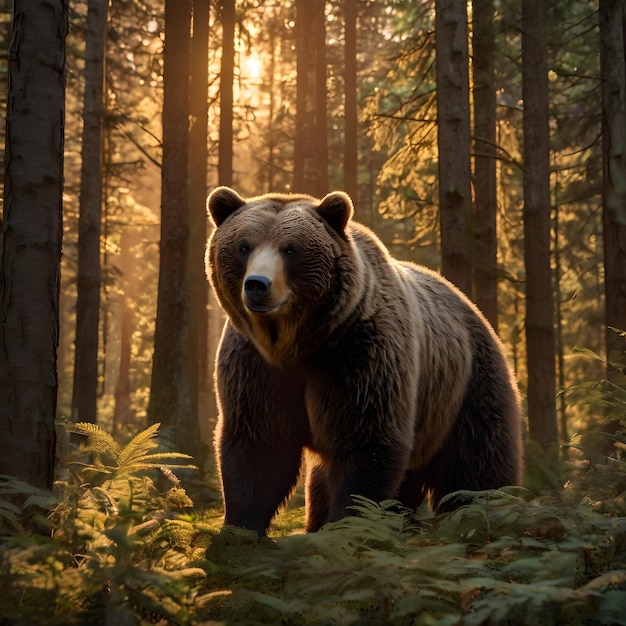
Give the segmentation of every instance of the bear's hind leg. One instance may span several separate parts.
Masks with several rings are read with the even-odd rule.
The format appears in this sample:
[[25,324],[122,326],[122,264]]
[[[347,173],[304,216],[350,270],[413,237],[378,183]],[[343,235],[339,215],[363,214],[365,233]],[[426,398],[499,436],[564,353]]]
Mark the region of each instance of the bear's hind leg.
[[395,498],[401,503],[403,507],[410,509],[414,511],[421,505],[427,494],[425,485],[426,477],[423,470],[419,469],[415,470],[408,470],[405,475],[397,493]]
[[309,454],[307,458],[306,502],[306,528],[307,532],[315,532],[328,521],[329,511],[329,502],[330,496],[327,485],[327,472],[322,463],[316,460],[313,454]]
[[[490,429],[486,424],[483,430],[476,427],[477,419],[472,420],[472,413],[464,414],[463,409],[459,415],[457,425],[445,440],[441,449],[425,467],[408,471],[398,492],[397,498],[405,507],[415,510],[426,496],[430,495],[432,508],[438,513],[450,512],[467,503],[472,499],[460,495],[449,498],[440,506],[441,500],[447,495],[457,491],[481,491],[519,483],[519,460],[517,456],[517,443],[515,439],[515,424],[494,425]],[[469,426],[473,421],[474,427]]]
[[[430,463],[426,472],[434,506],[447,494],[461,490],[482,491],[520,483],[523,465],[522,452],[522,425],[519,399],[515,385],[502,354],[485,328],[479,326],[473,329],[473,340],[476,344],[471,375],[466,388],[463,401],[452,428],[441,449]],[[454,509],[465,503],[463,498],[455,498],[445,502],[440,512]]]
[[507,426],[483,426],[483,430],[474,423],[474,428],[470,427],[471,415],[460,415],[458,424],[449,435],[441,450],[429,464],[424,473],[428,478],[426,489],[431,489],[431,504],[438,513],[451,511],[467,503],[468,499],[460,496],[454,497],[439,505],[442,498],[451,493],[462,490],[481,491],[519,483],[519,462],[516,456],[516,443],[511,441],[516,436],[507,430]]

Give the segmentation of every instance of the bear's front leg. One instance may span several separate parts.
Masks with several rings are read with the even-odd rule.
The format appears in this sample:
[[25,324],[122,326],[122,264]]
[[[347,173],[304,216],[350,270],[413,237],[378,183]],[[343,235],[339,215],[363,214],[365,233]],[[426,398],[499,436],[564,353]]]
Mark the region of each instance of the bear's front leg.
[[226,429],[222,434],[219,446],[219,458],[225,509],[224,524],[245,528],[255,531],[262,537],[266,534],[272,519],[279,508],[290,495],[298,478],[301,463],[302,447],[295,441],[282,441],[280,446],[245,437],[235,436]]
[[220,414],[216,434],[216,446],[223,491],[225,511],[225,524],[246,528],[264,536],[275,513],[290,495],[298,479],[304,446],[309,435],[303,396],[303,384],[296,374],[281,371],[267,364],[252,344],[231,326],[227,324],[220,348],[217,367],[217,386]]
[[339,520],[352,514],[350,507],[354,505],[354,495],[362,496],[376,502],[397,497],[399,487],[405,472],[410,452],[406,444],[390,442],[386,443],[378,442],[364,446],[358,450],[342,451],[324,459],[319,457],[309,470],[307,485],[307,532],[316,531],[325,523]]

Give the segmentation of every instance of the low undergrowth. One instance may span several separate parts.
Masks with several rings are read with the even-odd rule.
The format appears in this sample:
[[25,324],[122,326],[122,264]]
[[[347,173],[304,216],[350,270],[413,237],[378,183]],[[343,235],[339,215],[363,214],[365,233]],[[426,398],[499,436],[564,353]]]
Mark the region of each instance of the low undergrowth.
[[[158,465],[180,459],[151,453],[156,430],[142,433],[139,454],[117,449],[117,462],[103,461],[115,444],[95,428],[91,435],[96,460],[72,470],[55,498],[5,476],[2,493],[24,495],[23,510],[6,502],[0,510],[3,540],[0,550],[1,624],[226,624],[626,624],[626,519],[623,515],[626,466],[620,459],[604,465],[581,461],[575,478],[557,492],[534,496],[519,487],[471,494],[472,503],[447,516],[434,516],[426,507],[415,512],[400,509],[395,502],[374,503],[357,497],[354,507],[358,514],[308,535],[302,531],[302,509],[292,509],[278,520],[279,533],[263,540],[242,529],[221,529],[219,510],[195,512],[170,463],[166,471],[172,486],[159,492],[153,472]],[[30,533],[21,523],[22,513],[52,508],[47,520],[51,536]]]
[[[566,484],[549,490],[513,488],[465,494],[472,502],[449,515],[435,516],[426,506],[415,512],[401,509],[394,501],[376,503],[355,497],[355,515],[312,534],[303,533],[303,507],[292,507],[277,518],[272,537],[260,539],[248,531],[222,527],[220,509],[197,510],[177,477],[189,471],[185,455],[158,452],[157,427],[148,428],[123,447],[94,425],[76,425],[77,430],[88,437],[88,455],[69,465],[53,496],[6,476],[0,479],[0,585],[0,625],[88,625],[122,626],[140,624],[180,625],[191,624],[468,624],[626,624],[626,460],[622,457],[626,442],[619,429],[609,436],[615,445],[611,456],[591,457],[577,441],[569,442]],[[623,391],[608,389],[623,419]],[[46,526],[47,533],[31,531]]]

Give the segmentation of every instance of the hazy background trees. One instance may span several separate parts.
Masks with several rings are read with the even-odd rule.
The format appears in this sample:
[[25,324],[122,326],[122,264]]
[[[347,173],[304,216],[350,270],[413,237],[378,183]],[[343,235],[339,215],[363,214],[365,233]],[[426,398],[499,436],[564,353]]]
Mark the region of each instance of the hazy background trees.
[[[532,436],[543,444],[595,423],[600,417],[557,391],[603,374],[603,365],[573,356],[574,347],[623,352],[623,339],[606,329],[607,323],[623,328],[623,195],[624,182],[618,146],[624,115],[624,49],[618,45],[620,2],[603,1],[599,15],[593,3],[497,3],[475,0],[468,14],[467,3],[351,0],[282,3],[185,0],[171,16],[157,0],[124,0],[110,4],[106,37],[106,67],[100,119],[102,139],[100,245],[89,252],[101,262],[99,320],[90,324],[91,337],[98,336],[95,383],[88,392],[99,424],[132,433],[149,418],[182,428],[190,442],[211,444],[212,359],[224,319],[204,283],[201,254],[208,228],[202,197],[217,183],[232,184],[242,195],[295,190],[322,194],[330,189],[347,188],[355,200],[358,219],[372,227],[395,254],[443,270],[482,306],[509,350],[527,403]],[[95,119],[82,99],[88,85],[89,1],[72,2],[69,35],[64,211],[64,250],[61,279],[58,415],[72,417],[72,378],[86,372],[76,328],[81,288],[78,247],[82,137]],[[535,42],[536,27],[527,28],[531,4],[545,28],[545,42]],[[182,43],[173,51],[163,39],[174,27]],[[543,54],[542,64],[532,66],[528,53]],[[457,259],[458,274],[446,271],[449,259]],[[171,298],[172,315],[164,317],[164,298]],[[166,104],[170,87],[177,89],[173,107]],[[169,54],[177,55],[168,76],[165,66]],[[534,140],[533,127],[541,128],[541,144]],[[168,261],[170,245],[176,245],[177,257]],[[166,120],[178,118],[170,133]],[[532,96],[543,85],[540,99]]]

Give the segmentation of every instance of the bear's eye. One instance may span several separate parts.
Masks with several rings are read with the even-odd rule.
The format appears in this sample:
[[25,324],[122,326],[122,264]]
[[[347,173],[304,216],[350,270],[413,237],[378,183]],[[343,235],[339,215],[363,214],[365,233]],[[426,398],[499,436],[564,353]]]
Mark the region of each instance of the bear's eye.
[[240,242],[237,248],[239,254],[244,255],[248,255],[250,252],[250,248],[249,244],[245,241],[241,242]]
[[284,254],[288,256],[292,256],[296,255],[296,250],[295,246],[291,245],[287,245],[283,250]]

